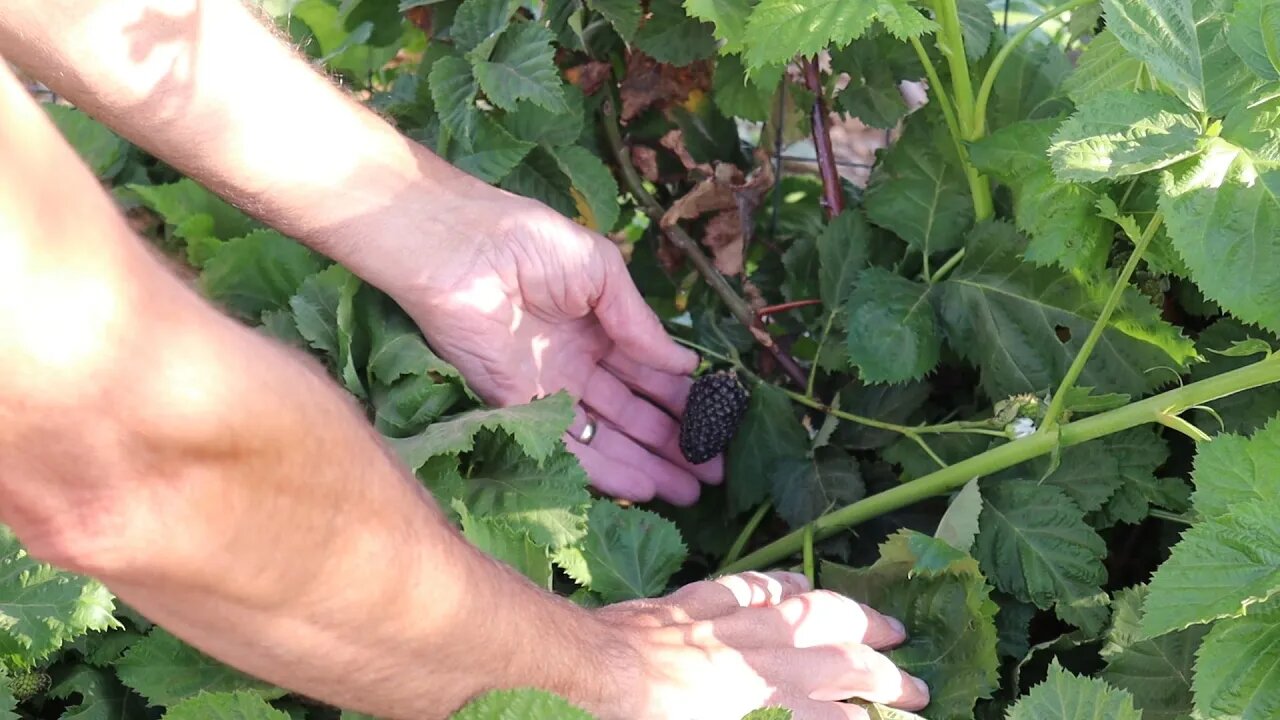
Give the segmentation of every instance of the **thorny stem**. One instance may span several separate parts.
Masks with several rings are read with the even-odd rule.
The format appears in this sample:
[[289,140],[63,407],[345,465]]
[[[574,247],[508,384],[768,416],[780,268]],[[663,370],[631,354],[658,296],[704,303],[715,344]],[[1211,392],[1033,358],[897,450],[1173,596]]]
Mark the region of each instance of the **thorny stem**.
[[[806,375],[797,362],[771,338],[763,328],[751,307],[733,289],[692,237],[678,226],[662,229],[670,239],[686,256],[739,322],[749,329],[754,339],[772,355],[784,372],[801,388],[805,385]],[[621,136],[613,97],[602,102],[601,110],[605,134],[628,189],[640,204],[647,215],[660,227],[665,210],[645,187],[642,179],[631,163]]]
[[723,561],[722,565],[727,565],[736,561],[741,555],[751,537],[768,513],[772,506],[771,501],[766,500],[757,509],[738,535]]
[[[1203,380],[1103,413],[1060,426],[1056,433],[1037,433],[999,446],[942,469],[821,516],[813,523],[815,539],[822,540],[848,528],[919,501],[954,490],[975,477],[983,477],[1053,451],[1057,447],[1069,447],[1144,424],[1157,422],[1160,415],[1176,415],[1192,407],[1256,387],[1280,382],[1280,361],[1271,358]],[[766,566],[781,561],[801,549],[804,531],[797,530],[720,569],[722,575]]]
[[782,391],[794,402],[842,419],[873,428],[894,432],[910,437],[926,434],[976,434],[1002,438],[1010,437],[1004,432],[993,429],[988,421],[957,421],[935,425],[908,426],[874,419],[840,410],[798,393],[783,389]]
[[1091,354],[1109,323],[1111,317],[1122,298],[1131,277],[1155,233],[1163,222],[1161,212],[1156,212],[1138,240],[1126,264],[1116,280],[1100,314],[1050,401],[1040,432],[1049,432],[1059,420],[1068,394],[1081,374]]
[[806,85],[810,92],[814,93],[815,98],[811,116],[813,139],[817,161],[823,186],[824,207],[828,221],[842,213],[844,209],[844,196],[831,142],[829,123],[830,118],[818,65],[816,58],[809,58],[802,61]]

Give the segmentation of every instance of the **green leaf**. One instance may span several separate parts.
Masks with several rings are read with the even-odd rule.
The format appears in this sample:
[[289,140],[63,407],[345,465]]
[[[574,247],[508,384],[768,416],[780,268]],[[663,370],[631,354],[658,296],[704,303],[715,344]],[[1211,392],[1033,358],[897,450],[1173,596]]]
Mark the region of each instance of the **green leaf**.
[[1104,30],[1092,39],[1085,48],[1079,59],[1075,68],[1062,84],[1062,89],[1077,104],[1083,104],[1104,93],[1112,91],[1137,92],[1143,88],[1144,66],[1141,60],[1128,52],[1112,32]]
[[908,123],[901,139],[886,152],[873,171],[864,199],[864,207],[870,221],[894,232],[916,250],[929,253],[951,250],[961,246],[966,231],[972,226],[974,215],[967,183],[954,157],[946,131],[936,123],[918,118]]
[[459,50],[466,52],[481,48],[481,52],[476,55],[475,60],[485,60],[500,34],[505,30],[518,3],[513,0],[464,0],[455,13],[450,35]]
[[1146,720],[1181,720],[1190,716],[1192,709],[1192,687],[1191,680],[1196,652],[1207,629],[1193,628],[1151,640],[1142,640],[1139,626],[1141,604],[1147,593],[1147,586],[1136,586],[1117,592],[1112,603],[1112,623],[1106,635],[1106,644],[1100,653],[1107,664],[1100,677],[1116,687],[1129,692]]
[[980,484],[984,502],[974,554],[998,588],[1042,609],[1054,609],[1060,618],[1091,633],[1099,632],[1105,619],[1098,601],[1100,586],[1106,579],[1106,569],[1102,562],[1107,549],[1101,537],[1085,523],[1083,513],[1060,488],[1027,480],[1006,479],[997,481],[986,480]]
[[[747,20],[754,4],[753,0],[684,0],[684,7],[689,15],[713,25],[715,38],[724,42],[720,52],[724,54],[741,52],[744,47]],[[620,1],[635,7],[636,3],[625,0]]]
[[1168,632],[1217,619],[1243,616],[1253,604],[1264,602],[1280,591],[1280,528],[1273,519],[1277,498],[1273,497],[1267,502],[1247,502],[1234,505],[1227,514],[1199,523],[1184,533],[1180,542],[1174,547],[1168,560],[1157,569],[1150,583],[1150,592],[1145,601],[1142,628],[1145,637],[1155,637]]
[[[1073,278],[1057,270],[1028,266],[1017,257],[1023,242],[1009,224],[988,223],[978,226],[969,237],[967,257],[936,292],[942,325],[952,348],[980,367],[983,388],[991,398],[1049,390],[1057,385],[1096,320],[1101,300]],[[1194,345],[1161,319],[1154,305],[1132,288],[1125,295],[1079,378],[1080,384],[1106,391],[1139,395],[1168,381],[1168,374],[1154,371],[1162,367],[1180,368],[1196,355]],[[1069,338],[1060,340],[1058,327]]]
[[289,301],[298,331],[312,347],[325,353],[337,364],[340,356],[337,321],[338,310],[343,286],[349,274],[343,267],[336,264],[303,280],[296,293]]
[[445,378],[460,379],[460,375],[454,367],[437,356],[427,345],[417,326],[402,312],[384,312],[376,315],[369,323],[371,349],[367,363],[367,368],[371,379],[381,383],[390,384],[405,376],[427,373],[435,374]]
[[985,137],[969,144],[969,159],[977,169],[998,179],[1016,190],[1016,185],[1029,176],[1049,168],[1048,149],[1051,137],[1061,124],[1060,117],[1016,122],[996,130]]
[[1280,96],[1265,102],[1239,106],[1232,109],[1225,119],[1222,129],[1221,137],[1245,152],[1256,168],[1280,169]]
[[466,147],[470,147],[480,118],[480,112],[476,105],[476,98],[479,91],[479,85],[470,64],[462,58],[451,56],[438,58],[431,66],[428,78],[432,98],[442,125]]
[[572,705],[562,698],[542,690],[531,689],[492,690],[471,701],[452,716],[452,720],[594,720],[592,715]]
[[638,48],[660,62],[683,67],[695,61],[713,57],[717,49],[712,25],[695,20],[686,13],[680,0],[650,0],[648,6],[650,15],[636,33],[634,41]]
[[257,695],[244,692],[206,693],[193,697],[175,705],[163,716],[161,720],[289,720],[289,715],[274,708]]
[[570,146],[551,150],[561,170],[570,178],[574,189],[583,197],[589,216],[587,226],[600,233],[609,233],[617,224],[620,211],[618,186],[611,171],[597,156],[581,146]]
[[[161,216],[167,224],[175,228],[175,233],[188,241],[206,237],[224,240],[247,235],[259,227],[256,223],[235,208],[192,180],[184,178],[173,184],[153,186],[131,184],[126,188],[138,194],[146,206]],[[190,223],[200,217],[204,222]],[[201,232],[190,232],[198,227]],[[177,231],[185,228],[188,232]]]
[[1280,12],[1271,0],[1237,0],[1227,20],[1227,37],[1230,47],[1248,67],[1262,79],[1271,81],[1280,80],[1280,34]]
[[870,26],[876,15],[878,0],[761,0],[747,20],[744,41],[747,48],[745,55],[748,67],[753,70],[764,66],[786,63],[796,56],[812,56],[831,45],[842,47],[863,34]]
[[[1168,460],[1168,449],[1158,433],[1149,428],[1134,428],[1062,450],[1056,468],[1046,477],[1043,473],[1049,469],[1049,461],[1045,459],[1019,467],[1023,478],[1055,486],[1067,494],[1080,509],[1087,513],[1102,509],[1116,493],[1126,487],[1137,489],[1145,483],[1155,483],[1155,471]],[[1142,502],[1140,517],[1125,517],[1127,521],[1136,523],[1143,519],[1147,506]]]
[[1272,602],[1260,608],[1252,608],[1247,616],[1217,623],[1206,637],[1197,657],[1194,685],[1195,705],[1199,718],[1232,718],[1242,720],[1264,720],[1280,716],[1280,603]]
[[112,671],[82,665],[78,665],[56,683],[47,693],[50,698],[68,701],[68,706],[59,720],[133,720],[147,716],[146,702],[120,683]]
[[765,71],[758,71],[753,79],[748,77],[740,55],[726,55],[719,57],[715,65],[712,86],[713,97],[718,108],[726,116],[759,122],[763,122],[769,119],[773,111],[773,99],[776,91],[777,81],[766,85]]
[[157,628],[146,637],[135,644],[115,666],[120,680],[126,685],[148,700],[151,705],[169,706],[202,693],[241,692],[251,697],[272,699],[284,696],[286,691],[251,677],[200,652],[164,630]]
[[783,708],[777,707],[775,708],[766,708],[753,711],[741,719],[743,720],[792,720],[793,716],[790,710]]
[[514,137],[494,121],[486,117],[480,119],[471,150],[466,150],[460,146],[453,146],[449,155],[450,162],[460,169],[487,183],[497,183],[507,176],[528,154],[536,145]]
[[0,524],[0,663],[22,668],[29,667],[78,637],[92,631],[99,631],[118,626],[113,616],[115,607],[113,595],[100,583],[91,579],[67,573],[32,559],[9,529]]
[[530,457],[539,462],[546,460],[563,444],[561,438],[572,420],[572,399],[566,392],[559,392],[551,396],[521,405],[503,408],[473,410],[433,424],[420,434],[409,438],[388,440],[391,446],[410,468],[417,470],[431,458],[441,455],[454,455],[472,450],[475,436],[482,429],[501,430],[509,434]]
[[454,510],[458,512],[463,535],[469,543],[493,558],[508,565],[523,575],[536,585],[549,591],[552,587],[552,569],[550,556],[546,547],[534,543],[527,534],[519,532],[491,518],[471,514],[461,502],[455,502]]
[[989,5],[983,0],[958,0],[956,4],[961,27],[961,32],[967,58],[971,61],[977,61],[986,55],[991,45],[992,38],[995,32],[995,20]]
[[[1247,392],[1237,393],[1207,404],[1223,421],[1221,426],[1212,414],[1203,411],[1190,416],[1197,426],[1209,433],[1224,432],[1249,433],[1261,428],[1271,420],[1280,406],[1280,387],[1268,385]],[[1256,328],[1247,327],[1228,316],[1218,320],[1199,334],[1198,343],[1207,361],[1193,366],[1188,381],[1195,382],[1253,363],[1253,359],[1227,356],[1206,351],[1215,348],[1222,348],[1234,341],[1238,341],[1260,333]]]
[[868,264],[872,230],[857,210],[851,209],[844,212],[829,223],[816,240],[820,296],[827,311],[835,311],[844,307],[856,285],[858,276]]
[[451,494],[463,500],[472,513],[478,517],[527,536],[536,544],[554,551],[580,541],[587,532],[587,513],[591,499],[587,489],[588,479],[575,457],[562,449],[540,464],[527,457],[514,444],[490,442],[481,461],[464,482],[459,479]]
[[856,288],[849,298],[846,310],[848,354],[863,380],[870,383],[898,383],[921,378],[933,370],[940,358],[942,339],[936,324],[934,309],[929,299],[930,286],[907,279],[883,268],[873,267],[865,270],[859,275]]
[[970,552],[979,529],[979,519],[983,503],[978,480],[976,478],[966,483],[960,491],[952,498],[946,511],[939,521],[934,537],[963,552]]
[[665,591],[670,576],[680,568],[687,556],[687,550],[675,525],[656,514],[636,508],[622,508],[607,500],[596,500],[590,511],[587,536],[578,544],[561,549],[554,554],[555,561],[575,581],[599,595],[608,603],[655,596]]
[[1280,501],[1280,418],[1275,418],[1249,438],[1233,434],[1218,435],[1213,442],[1199,446],[1195,461],[1193,476],[1196,489],[1193,495],[1193,503],[1198,513],[1204,518],[1216,518],[1226,514],[1234,504],[1253,502],[1267,504]]
[[940,541],[909,530],[899,531],[880,546],[880,557],[871,567],[855,569],[824,561],[820,568],[821,586],[845,594],[905,623],[909,637],[906,643],[885,653],[898,667],[926,681],[932,697],[928,711],[929,720],[970,720],[977,699],[989,697],[998,684],[995,616],[997,609],[975,560]]
[[630,0],[588,0],[588,6],[602,15],[612,24],[622,38],[628,42],[632,40],[637,29],[642,15],[642,8],[640,4]]
[[1088,719],[1125,720],[1143,720],[1144,712],[1134,709],[1133,698],[1127,693],[1116,689],[1099,679],[1075,675],[1063,669],[1055,658],[1050,665],[1047,678],[1019,700],[1009,711],[1006,720],[1084,720]]
[[567,110],[553,112],[527,101],[519,103],[514,111],[505,114],[502,121],[505,128],[516,138],[529,142],[554,147],[574,144],[582,134],[585,120],[583,93],[575,86],[569,85],[564,87]]
[[1019,121],[1056,117],[1070,110],[1070,104],[1065,97],[1062,84],[1070,73],[1071,65],[1064,52],[1055,44],[1035,44],[1025,43],[1017,47],[1009,56],[996,79],[988,108],[988,123],[991,128],[998,128]]
[[1060,128],[1049,149],[1056,175],[1063,180],[1088,182],[1137,174],[1165,167],[1201,150],[1200,136],[1202,131],[1199,119],[1177,100],[1161,93],[1145,92],[1110,91],[1099,95],[1083,105]]
[[509,27],[497,41],[490,60],[476,63],[473,70],[480,87],[493,104],[505,110],[514,110],[520,100],[527,100],[552,112],[565,112],[567,108],[561,81],[554,60],[553,36],[548,28],[528,22],[522,22]]
[[265,311],[286,308],[304,280],[324,267],[322,258],[304,246],[272,230],[260,230],[222,244],[204,266],[200,279],[203,291],[211,299],[246,319],[257,321]]
[[[870,34],[831,54],[832,73],[836,74],[845,73],[849,74],[849,84],[835,97],[839,107],[871,127],[886,129],[896,128],[898,122],[909,112],[899,86],[899,75],[892,63],[886,61],[886,48],[893,45],[880,34]],[[917,11],[912,11],[916,17],[924,18]]]
[[1280,277],[1268,270],[1280,262],[1280,236],[1268,229],[1280,226],[1280,171],[1259,172],[1239,148],[1215,139],[1196,163],[1178,172],[1165,174],[1160,204],[1173,245],[1182,256],[1203,293],[1241,321],[1257,324],[1273,332],[1280,331],[1280,304],[1268,300],[1280,292]]
[[797,419],[788,399],[779,388],[766,384],[761,384],[752,389],[748,409],[729,447],[726,462],[730,513],[736,514],[752,509],[765,499],[772,484],[772,467],[781,460],[803,460],[809,456],[809,437]]
[[823,448],[812,458],[783,458],[774,465],[772,472],[771,497],[778,514],[793,528],[803,526],[830,510],[850,504],[865,496],[866,490],[857,460],[838,448]]
[[3,668],[0,666],[0,720],[22,720],[12,711],[17,707],[17,702],[9,688],[9,680]]
[[97,178],[104,179],[110,178],[122,168],[129,145],[105,126],[77,109],[49,103],[42,106],[63,137],[72,147]]
[[900,40],[904,41],[938,30],[938,24],[924,15],[907,0],[879,0],[876,9],[877,19],[891,35]]
[[571,219],[577,216],[576,203],[571,193],[571,183],[559,168],[554,158],[542,146],[534,149],[501,181],[500,186],[508,191],[539,200]]

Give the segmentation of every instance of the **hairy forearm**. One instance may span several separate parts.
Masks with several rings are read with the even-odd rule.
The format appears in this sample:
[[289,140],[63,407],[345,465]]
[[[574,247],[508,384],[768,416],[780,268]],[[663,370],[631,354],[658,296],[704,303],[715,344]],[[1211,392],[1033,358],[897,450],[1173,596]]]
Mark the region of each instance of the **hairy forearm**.
[[424,490],[387,451],[361,414],[310,359],[222,316],[179,283],[130,231],[91,176],[0,64],[0,271],[0,514],[38,557],[99,577],[134,607],[208,653],[253,674],[317,698],[390,718],[440,718],[470,696],[491,686],[536,685],[563,692],[592,705],[607,706],[601,691],[584,681],[615,647],[610,632],[586,613],[539,590],[470,547],[444,520]]
[[483,190],[483,186],[403,136],[312,69],[237,0],[8,0],[0,5],[0,52],[110,127],[275,228],[336,259],[371,282],[392,292],[414,281],[393,276],[400,263],[384,261],[404,249],[381,247],[395,237],[412,238],[419,243],[433,235],[433,218],[445,213],[458,194]]

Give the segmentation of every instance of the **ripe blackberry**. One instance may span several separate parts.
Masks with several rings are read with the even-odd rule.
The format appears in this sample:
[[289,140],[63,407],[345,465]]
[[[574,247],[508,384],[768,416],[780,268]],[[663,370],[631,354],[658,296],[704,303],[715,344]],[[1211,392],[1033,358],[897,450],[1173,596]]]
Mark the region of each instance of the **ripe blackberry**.
[[14,698],[20,702],[25,701],[48,690],[52,681],[49,675],[38,672],[33,672],[14,676],[9,679],[9,689]]
[[748,393],[733,372],[722,371],[702,376],[696,380],[691,390],[681,425],[680,448],[686,459],[695,464],[702,464],[724,451],[736,432],[748,405]]

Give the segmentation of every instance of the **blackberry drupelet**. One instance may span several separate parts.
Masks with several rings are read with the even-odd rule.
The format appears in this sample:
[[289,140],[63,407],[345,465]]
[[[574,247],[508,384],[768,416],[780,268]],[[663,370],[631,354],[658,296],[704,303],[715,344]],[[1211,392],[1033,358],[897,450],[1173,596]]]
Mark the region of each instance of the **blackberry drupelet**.
[[748,406],[748,393],[733,372],[722,371],[702,376],[696,380],[691,390],[681,424],[680,447],[685,458],[695,464],[704,463],[724,451],[736,432]]
[[31,672],[14,676],[9,679],[9,689],[14,698],[20,702],[25,701],[48,690],[52,681],[49,675],[39,672]]

